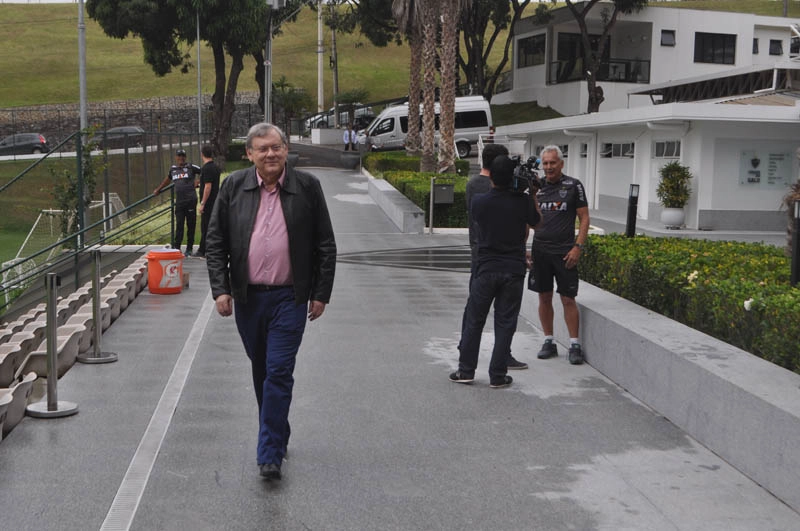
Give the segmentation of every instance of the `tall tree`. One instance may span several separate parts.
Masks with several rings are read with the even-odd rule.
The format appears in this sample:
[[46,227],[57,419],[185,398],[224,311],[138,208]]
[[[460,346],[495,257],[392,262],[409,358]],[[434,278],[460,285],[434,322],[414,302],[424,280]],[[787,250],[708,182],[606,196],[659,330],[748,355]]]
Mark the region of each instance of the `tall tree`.
[[436,170],[435,144],[435,104],[437,89],[436,85],[437,43],[437,37],[439,13],[439,0],[416,0],[419,4],[421,20],[421,29],[423,38],[422,51],[423,86],[422,91],[422,129],[421,134],[422,146],[422,153],[420,171],[425,172],[432,172]]
[[420,15],[417,2],[413,0],[394,0],[392,9],[394,17],[397,23],[394,30],[387,29],[384,34],[388,36],[392,31],[404,33],[410,47],[409,79],[408,94],[408,131],[405,145],[407,154],[414,156],[419,155],[421,148],[420,123],[421,81],[422,63],[422,35]]
[[440,52],[441,80],[439,129],[440,135],[437,172],[442,173],[455,173],[455,110],[456,82],[458,71],[457,59],[459,38],[458,23],[461,11],[468,5],[467,0],[440,0],[441,20],[441,41]]
[[610,3],[605,2],[601,4],[600,18],[603,30],[598,39],[593,43],[587,24],[586,18],[591,11],[601,0],[590,0],[577,4],[570,0],[566,0],[566,4],[576,20],[580,29],[582,40],[582,49],[583,69],[586,73],[588,96],[587,113],[597,112],[603,100],[602,90],[597,86],[597,73],[601,65],[606,46],[607,39],[620,13],[629,14],[639,11],[647,5],[648,0],[614,0]]
[[[500,77],[507,66],[511,53],[511,47],[514,37],[514,26],[521,18],[531,0],[474,0],[467,3],[460,16],[460,28],[463,34],[464,44],[463,54],[458,50],[458,65],[465,73],[466,82],[473,94],[480,94],[490,100]],[[503,45],[503,54],[501,60],[495,65],[489,65],[489,58],[496,45]],[[505,40],[500,39],[506,30]],[[538,6],[546,9],[545,5]]]
[[[190,56],[181,51],[182,46],[195,44],[199,15],[200,39],[208,43],[214,57],[215,87],[212,97],[213,113],[213,129],[211,142],[219,156],[220,163],[224,163],[231,134],[231,121],[235,108],[235,99],[244,56],[256,53],[264,44],[266,37],[266,18],[268,7],[264,0],[229,0],[223,3],[216,0],[162,0],[157,2],[144,0],[87,0],[87,14],[100,24],[106,34],[119,39],[134,36],[141,38],[145,60],[157,75],[162,76],[179,67],[185,73],[192,65]],[[230,70],[226,72],[228,57],[230,61]]]

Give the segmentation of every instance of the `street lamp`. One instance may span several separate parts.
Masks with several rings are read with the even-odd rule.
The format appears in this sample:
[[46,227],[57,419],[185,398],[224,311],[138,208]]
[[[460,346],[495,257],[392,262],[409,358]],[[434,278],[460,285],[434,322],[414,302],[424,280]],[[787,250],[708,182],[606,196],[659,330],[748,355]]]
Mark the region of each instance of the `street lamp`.
[[800,200],[795,200],[794,204],[793,221],[792,250],[791,279],[791,285],[795,287],[800,279]]
[[635,231],[637,211],[639,192],[640,185],[636,184],[630,184],[629,193],[629,197],[627,215],[625,235],[630,238],[635,236]]

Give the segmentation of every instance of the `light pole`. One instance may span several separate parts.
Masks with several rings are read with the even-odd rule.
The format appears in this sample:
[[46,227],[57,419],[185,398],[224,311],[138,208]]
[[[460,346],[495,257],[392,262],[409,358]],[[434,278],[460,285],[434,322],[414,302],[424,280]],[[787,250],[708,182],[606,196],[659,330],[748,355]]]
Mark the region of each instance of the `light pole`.
[[640,185],[636,184],[630,184],[626,226],[626,236],[630,238],[635,236],[635,229]]
[[200,36],[200,20],[199,7],[197,10],[197,17],[196,21],[197,35],[196,41],[197,45],[197,100],[198,122],[198,142],[202,142],[199,135],[202,135],[202,99],[201,76]]
[[792,247],[791,280],[791,285],[795,287],[799,281],[800,283],[800,200],[794,201],[793,222]]
[[84,195],[85,191],[84,180],[83,148],[86,142],[86,129],[88,125],[87,114],[86,60],[84,9],[84,0],[79,0],[78,26],[79,54],[79,92],[80,134],[77,138],[78,145],[77,152],[77,194],[79,198],[77,215],[78,231],[77,248],[82,249],[85,236],[83,230],[86,226],[86,213],[84,207]]
[[318,21],[317,49],[318,59],[317,64],[318,84],[317,82],[318,102],[318,113],[323,112],[324,108],[323,67],[323,56],[324,52],[323,43],[323,28],[322,5],[322,0],[318,0],[317,5],[317,23]]

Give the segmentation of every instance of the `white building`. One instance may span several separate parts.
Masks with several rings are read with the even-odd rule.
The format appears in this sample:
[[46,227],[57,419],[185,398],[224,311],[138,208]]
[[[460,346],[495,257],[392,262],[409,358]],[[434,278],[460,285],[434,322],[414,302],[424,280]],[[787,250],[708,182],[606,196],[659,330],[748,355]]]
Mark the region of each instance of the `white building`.
[[[797,149],[800,143],[800,66],[795,58],[800,42],[794,19],[651,6],[634,15],[620,16],[608,41],[606,59],[597,76],[605,98],[599,113],[585,114],[588,96],[578,52],[579,29],[567,8],[555,10],[553,20],[547,26],[535,27],[525,18],[515,28],[513,88],[492,98],[493,104],[535,100],[568,116],[563,118],[497,128],[497,133],[518,139],[515,144],[524,156],[535,154],[546,144],[555,144],[567,149],[565,173],[579,178],[586,184],[591,209],[625,209],[631,183],[640,185],[639,217],[658,220],[661,209],[655,194],[660,166],[677,158],[695,174],[692,197],[687,208],[686,227],[714,230],[784,230],[787,216],[780,210],[782,197],[798,175]],[[599,8],[595,7],[589,27],[600,33]]]

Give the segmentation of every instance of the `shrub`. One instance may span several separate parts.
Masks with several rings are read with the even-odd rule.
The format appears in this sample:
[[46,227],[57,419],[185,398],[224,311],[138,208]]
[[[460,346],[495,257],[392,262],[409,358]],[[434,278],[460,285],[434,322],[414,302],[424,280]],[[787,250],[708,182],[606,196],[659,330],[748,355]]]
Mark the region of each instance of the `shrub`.
[[581,267],[581,278],[597,286],[788,369],[800,373],[800,328],[790,324],[800,322],[800,289],[789,286],[790,264],[781,249],[769,245],[738,242],[717,242],[676,238],[627,237],[616,235],[590,236]]
[[660,177],[660,181],[656,190],[656,195],[664,207],[669,208],[682,208],[688,203],[691,192],[690,181],[692,175],[688,167],[682,165],[676,161],[671,161],[660,168],[659,173]]
[[466,199],[465,195],[468,178],[459,175],[447,174],[424,173],[413,171],[387,171],[383,175],[386,180],[418,206],[425,211],[425,223],[429,225],[430,207],[430,197],[431,177],[437,177],[436,184],[454,184],[454,200],[452,205],[438,204],[434,206],[434,227],[467,227]]
[[[373,174],[378,173],[382,173],[391,170],[403,170],[411,172],[419,172],[421,156],[408,156],[405,151],[387,151],[385,152],[369,152],[365,154],[362,160],[363,167]],[[469,172],[469,161],[459,158],[456,162],[456,170],[458,175],[467,176]]]

